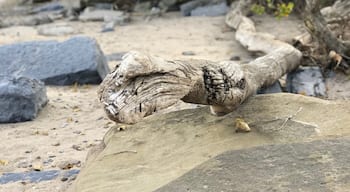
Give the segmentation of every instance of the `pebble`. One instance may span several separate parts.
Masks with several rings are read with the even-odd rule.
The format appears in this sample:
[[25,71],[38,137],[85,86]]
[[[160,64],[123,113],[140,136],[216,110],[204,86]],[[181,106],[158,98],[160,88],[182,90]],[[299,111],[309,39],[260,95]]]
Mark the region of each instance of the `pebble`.
[[63,170],[67,170],[73,168],[75,166],[80,167],[81,163],[79,160],[68,160],[66,161],[62,161],[57,164],[57,167]]
[[82,151],[83,149],[81,146],[77,145],[73,145],[72,148],[78,151]]
[[188,56],[191,56],[196,55],[193,51],[184,51],[183,50],[182,55]]
[[60,143],[58,142],[56,142],[50,145],[54,146],[60,146]]
[[43,169],[43,165],[41,161],[34,161],[32,164],[32,169],[35,171],[42,171]]
[[232,61],[240,61],[242,59],[238,56],[233,56],[229,59]]

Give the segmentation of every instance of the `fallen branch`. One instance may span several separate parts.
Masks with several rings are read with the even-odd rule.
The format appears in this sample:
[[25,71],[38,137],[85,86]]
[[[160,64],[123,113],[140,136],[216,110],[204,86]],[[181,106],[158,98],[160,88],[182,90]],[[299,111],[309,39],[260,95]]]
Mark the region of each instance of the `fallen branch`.
[[[226,20],[228,24],[236,29],[236,39],[250,51],[261,51],[268,54],[244,65],[232,61],[214,62],[205,60],[173,61],[168,61],[158,57],[137,52],[130,52],[124,56],[123,60],[116,70],[107,76],[101,85],[99,93],[100,99],[109,118],[117,122],[130,123],[135,123],[157,111],[168,107],[174,104],[180,99],[186,102],[200,104],[211,105],[211,112],[217,115],[225,114],[232,111],[247,98],[255,93],[258,88],[270,86],[280,77],[284,74],[296,68],[299,64],[302,55],[299,51],[289,44],[276,40],[270,35],[256,32],[253,22],[249,19],[241,14],[242,12],[238,10],[234,10],[228,15]],[[239,21],[235,25],[231,25],[231,21]]]

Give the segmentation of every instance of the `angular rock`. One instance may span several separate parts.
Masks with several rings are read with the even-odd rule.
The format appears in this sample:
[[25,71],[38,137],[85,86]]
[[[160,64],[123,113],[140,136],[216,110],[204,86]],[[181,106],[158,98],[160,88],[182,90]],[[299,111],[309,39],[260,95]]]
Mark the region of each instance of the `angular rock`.
[[198,7],[204,6],[212,2],[212,0],[192,0],[194,1],[190,1],[186,3],[181,4],[180,6],[180,10],[183,16],[191,16],[191,12],[192,10],[197,8]]
[[64,6],[59,2],[50,2],[50,3],[40,6],[37,7],[32,10],[33,13],[45,12],[54,11],[59,11],[64,9]]
[[109,71],[107,63],[102,51],[97,43],[94,39],[87,37],[75,37],[63,42],[51,41],[37,41],[20,43],[8,45],[0,46],[0,69],[1,67],[0,75],[11,74],[18,76],[25,76],[41,80],[48,85],[70,85],[75,83],[84,84],[99,84]]
[[318,96],[318,97],[327,95],[326,91],[325,80],[323,76],[319,67],[301,67],[295,71],[292,72],[287,75],[287,82],[286,84],[288,92],[293,93],[301,94],[309,96]]
[[68,35],[76,33],[75,29],[73,27],[66,23],[55,23],[53,24],[43,25],[39,27],[38,28],[38,34],[46,36],[61,36]]
[[155,192],[167,192],[190,191],[203,192],[208,191],[318,191],[322,192],[341,191],[347,191],[350,184],[350,166],[348,165],[350,145],[350,139],[335,139],[331,140],[317,141],[307,143],[299,143],[276,145],[271,145],[242,150],[230,151],[224,153],[200,165],[174,181],[159,189]]
[[126,13],[121,11],[105,10],[90,10],[86,9],[79,17],[79,20],[84,21],[103,21],[107,22],[114,21],[119,24],[123,24],[129,21],[130,17],[129,18],[129,14]]
[[217,16],[221,16],[226,14],[229,9],[229,8],[226,4],[226,2],[222,2],[222,3],[205,6],[196,8],[191,11],[191,16],[213,16],[211,17]]
[[32,120],[36,117],[39,111],[45,106],[48,101],[46,93],[46,89],[44,83],[37,80],[24,77],[20,77],[0,76],[0,123],[12,123],[25,121]]
[[[156,190],[210,159],[227,151],[238,150],[247,150],[253,147],[275,144],[281,147],[286,154],[282,157],[287,158],[287,154],[293,154],[291,149],[297,149],[297,155],[302,147],[288,148],[288,145],[279,145],[287,143],[300,143],[313,140],[339,136],[350,136],[350,129],[345,129],[349,126],[350,118],[349,113],[350,101],[328,101],[312,97],[285,93],[278,93],[253,96],[231,113],[225,116],[217,117],[210,114],[208,107],[186,110],[160,115],[151,116],[136,124],[128,126],[124,131],[118,131],[118,126],[110,130],[105,136],[103,143],[106,146],[89,158],[77,179],[74,187],[76,192],[89,191],[139,191],[148,192]],[[330,150],[329,159],[327,157],[311,156],[315,160],[325,161],[333,159],[334,164],[332,168],[339,171],[339,176],[346,172],[350,174],[348,163],[342,162],[350,157],[346,154],[340,154],[334,149],[325,147],[328,144],[333,146],[333,142],[326,142],[314,151],[320,150],[324,147],[325,151]],[[239,117],[245,119],[252,131],[248,133],[235,133],[234,120]],[[266,165],[269,161],[274,162],[274,158],[267,158],[270,152],[276,158],[276,152],[261,148],[266,152],[257,154],[263,154],[266,161],[253,164],[251,166],[259,167],[260,163]],[[308,159],[308,171],[318,167],[317,162]],[[343,153],[350,150],[340,148],[339,153]],[[250,182],[248,188],[256,183]],[[345,168],[343,173],[338,167]],[[236,190],[240,191],[255,191],[253,190]],[[342,160],[336,161],[337,156]],[[243,170],[238,173],[246,174]],[[315,178],[323,177],[326,173]],[[307,151],[311,151],[305,144]],[[276,171],[276,175],[283,174]],[[302,159],[296,160],[298,164]],[[339,181],[343,178],[338,176]],[[176,191],[187,191],[180,189]]]
[[53,20],[48,13],[42,13],[40,14],[30,15],[14,17],[7,17],[1,18],[0,23],[0,28],[8,27],[13,26],[34,26],[49,23],[53,22]]

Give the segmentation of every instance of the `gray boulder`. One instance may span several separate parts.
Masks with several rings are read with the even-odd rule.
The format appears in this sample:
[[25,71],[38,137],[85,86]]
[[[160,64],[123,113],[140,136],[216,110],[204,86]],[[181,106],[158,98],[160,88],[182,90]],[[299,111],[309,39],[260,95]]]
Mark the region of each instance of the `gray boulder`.
[[201,7],[196,8],[192,10],[190,15],[193,16],[220,16],[224,15],[228,12],[229,8],[226,3],[227,2],[222,2],[218,4],[214,4]]
[[36,117],[39,111],[45,106],[48,101],[46,93],[46,89],[43,82],[25,77],[20,77],[0,76],[0,123],[12,123],[25,121],[32,120]]
[[301,94],[311,96],[325,96],[327,95],[326,91],[325,80],[323,76],[319,67],[300,67],[300,68],[292,72],[287,75],[287,88],[288,92]]
[[241,150],[226,152],[204,163],[167,185],[155,191],[158,192],[167,192],[190,191],[196,192],[229,191],[298,191],[317,191],[321,192],[342,191],[347,191],[346,186],[350,185],[350,169],[348,161],[350,157],[349,151],[350,149],[350,139],[334,139],[332,140],[316,141],[308,143],[297,143],[291,144],[271,145]]
[[110,72],[104,55],[96,41],[94,39],[87,37],[75,37],[63,42],[51,41],[37,41],[20,43],[8,45],[0,46],[0,69],[1,67],[0,75],[5,75],[10,74],[16,76],[25,76],[41,80],[48,85],[70,85],[75,83],[84,84],[99,84],[106,75]]

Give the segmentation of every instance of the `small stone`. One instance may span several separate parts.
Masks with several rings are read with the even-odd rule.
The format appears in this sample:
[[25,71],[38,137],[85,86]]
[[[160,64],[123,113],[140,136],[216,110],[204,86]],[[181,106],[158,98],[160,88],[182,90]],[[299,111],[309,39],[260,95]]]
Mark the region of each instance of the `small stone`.
[[56,142],[50,145],[54,146],[60,146],[60,142]]
[[81,131],[73,131],[74,134],[78,134],[78,135],[82,133]]
[[80,167],[81,162],[78,160],[70,160],[66,161],[63,161],[58,163],[57,166],[58,167],[63,170],[67,170],[73,168],[75,166]]
[[43,165],[41,161],[36,161],[32,163],[32,169],[35,171],[42,171],[43,169]]
[[240,61],[241,60],[240,56],[233,56],[229,59],[232,61]]
[[67,181],[69,179],[66,177],[62,177],[61,180],[63,182]]
[[192,51],[185,51],[181,53],[183,54],[181,55],[190,56],[197,55]]
[[78,151],[82,151],[83,149],[81,146],[77,145],[73,145],[72,148]]
[[27,154],[33,152],[31,150],[28,150],[24,152],[27,153]]

